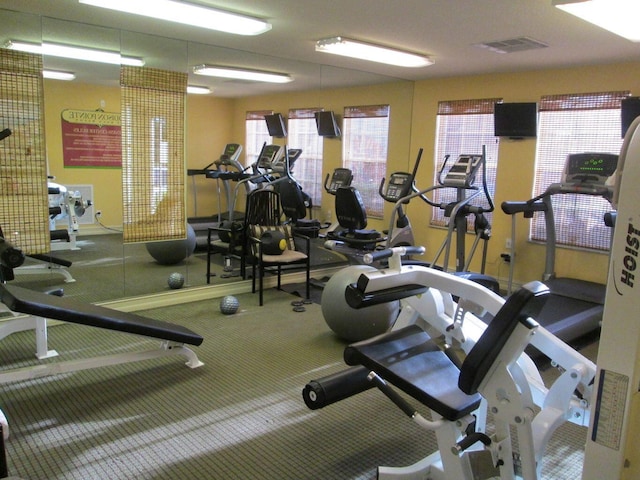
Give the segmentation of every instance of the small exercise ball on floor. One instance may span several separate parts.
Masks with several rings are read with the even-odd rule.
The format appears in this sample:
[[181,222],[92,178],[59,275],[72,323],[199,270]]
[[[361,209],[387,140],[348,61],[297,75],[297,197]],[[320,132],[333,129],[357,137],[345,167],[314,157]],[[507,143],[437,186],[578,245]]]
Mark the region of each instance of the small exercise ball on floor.
[[345,340],[352,342],[363,340],[385,332],[393,325],[399,313],[400,307],[399,301],[390,302],[359,309],[354,309],[347,304],[344,293],[348,285],[356,282],[361,274],[368,271],[375,271],[375,268],[364,265],[354,265],[345,268],[333,275],[327,283],[322,293],[321,308],[326,323],[336,335]]
[[187,238],[185,239],[150,242],[146,243],[146,248],[149,254],[161,265],[172,265],[180,262],[192,255],[195,250],[196,244],[196,235],[192,225],[187,225]]
[[169,275],[168,280],[168,284],[171,289],[179,289],[183,287],[184,285],[185,279],[184,275],[178,272],[174,272]]
[[222,314],[228,315],[235,314],[238,310],[239,306],[239,302],[237,298],[231,295],[226,295],[228,296],[223,297],[220,303],[220,310]]

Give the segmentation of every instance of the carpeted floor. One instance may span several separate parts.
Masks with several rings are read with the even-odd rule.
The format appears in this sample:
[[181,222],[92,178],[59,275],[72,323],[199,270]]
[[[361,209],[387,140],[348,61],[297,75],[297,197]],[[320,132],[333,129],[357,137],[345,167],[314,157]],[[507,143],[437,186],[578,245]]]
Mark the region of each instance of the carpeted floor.
[[[308,411],[301,398],[302,387],[310,380],[342,369],[342,344],[325,325],[318,304],[306,305],[305,313],[292,312],[293,295],[271,289],[265,292],[265,307],[259,307],[253,294],[239,295],[240,311],[234,315],[221,315],[217,299],[142,312],[150,317],[185,325],[204,336],[204,343],[195,349],[205,366],[191,370],[179,356],[4,384],[1,406],[9,420],[11,436],[7,443],[9,473],[29,480],[48,479],[374,479],[377,464],[405,465],[418,460],[435,449],[434,437],[417,427],[380,393],[374,389],[319,411]],[[156,343],[139,337],[74,325],[62,325],[49,329],[49,347],[57,349],[61,357],[45,361],[51,362],[142,348]],[[552,439],[544,469],[545,479],[574,480],[580,476],[586,429],[567,424]],[[4,339],[0,359],[6,368],[35,365],[33,332],[21,332]]]
[[[174,265],[160,265],[148,252],[144,243],[122,245],[122,235],[117,233],[79,237],[77,243],[79,250],[53,252],[53,256],[73,262],[68,271],[76,281],[71,283],[65,283],[65,278],[54,270],[47,269],[45,264],[38,263],[28,259],[24,268],[17,269],[14,283],[27,288],[41,290],[57,287],[63,288],[66,296],[92,303],[108,301],[122,298],[166,292],[169,288],[167,281],[170,274],[174,272],[182,273],[185,278],[185,288],[202,286],[206,285],[206,268],[207,258],[206,251],[197,251],[190,257]],[[323,248],[323,239],[312,239],[312,267],[330,267],[348,264],[348,259],[343,255]],[[217,275],[210,280],[213,285],[238,281],[240,276],[227,277],[223,269],[223,257],[215,254],[212,258],[212,271]],[[234,272],[239,275],[239,261],[233,260]],[[25,269],[35,273],[26,274]],[[39,264],[40,268],[34,270]]]

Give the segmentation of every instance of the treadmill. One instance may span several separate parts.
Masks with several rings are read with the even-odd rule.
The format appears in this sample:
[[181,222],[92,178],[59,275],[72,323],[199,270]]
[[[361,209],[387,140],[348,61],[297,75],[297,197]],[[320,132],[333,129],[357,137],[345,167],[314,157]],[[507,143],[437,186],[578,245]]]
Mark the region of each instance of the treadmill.
[[[545,271],[542,279],[552,292],[545,306],[536,319],[542,326],[567,343],[575,342],[579,338],[598,331],[601,325],[606,291],[606,285],[578,279],[556,277],[555,268],[556,234],[552,201],[552,196],[566,194],[599,196],[611,202],[614,190],[614,181],[619,155],[604,153],[580,153],[568,155],[560,183],[551,184],[541,195],[524,202],[504,201],[501,206],[504,213],[512,216],[512,250],[515,246],[515,219],[517,214],[522,213],[525,218],[532,218],[536,211],[544,214],[547,237],[546,248]],[[509,293],[511,293],[515,257],[512,251],[509,274]]]
[[[187,174],[192,180],[192,186],[194,202],[194,216],[188,218],[188,224],[195,230],[197,247],[201,248],[206,246],[208,228],[216,225],[226,217],[220,209],[221,202],[220,195],[220,182],[222,182],[226,194],[227,205],[230,205],[229,200],[232,194],[229,184],[230,181],[238,181],[238,176],[243,176],[243,168],[238,159],[243,149],[241,145],[232,143],[226,145],[221,155],[218,159],[201,169],[188,169]],[[215,179],[217,183],[217,187],[219,210],[218,215],[204,216],[198,216],[197,189],[195,180],[197,176],[203,176],[210,179]]]

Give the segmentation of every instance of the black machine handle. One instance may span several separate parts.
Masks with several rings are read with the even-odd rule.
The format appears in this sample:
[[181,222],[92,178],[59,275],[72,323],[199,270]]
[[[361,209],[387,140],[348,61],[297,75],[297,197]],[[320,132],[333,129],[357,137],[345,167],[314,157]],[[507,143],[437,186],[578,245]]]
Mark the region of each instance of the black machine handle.
[[541,201],[504,201],[501,205],[502,210],[505,214],[512,215],[519,213],[523,213],[525,217],[530,218],[534,212],[543,212],[548,209],[547,205]]
[[0,133],[0,141],[3,140],[12,134],[12,131],[8,128],[1,130]]

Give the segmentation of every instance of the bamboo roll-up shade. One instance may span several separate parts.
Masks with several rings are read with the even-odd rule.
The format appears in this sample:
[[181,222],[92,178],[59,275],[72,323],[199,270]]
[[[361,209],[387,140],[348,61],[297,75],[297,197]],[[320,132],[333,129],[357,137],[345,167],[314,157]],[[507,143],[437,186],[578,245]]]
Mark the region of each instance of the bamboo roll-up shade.
[[187,74],[156,69],[122,66],[121,71],[122,164],[123,210],[123,239],[125,243],[144,242],[159,240],[183,239],[186,235],[184,127]]
[[45,253],[50,251],[48,197],[44,129],[43,103],[42,56],[0,49],[0,131],[9,128],[12,134],[0,142],[0,227],[6,239],[21,249],[27,254]]

